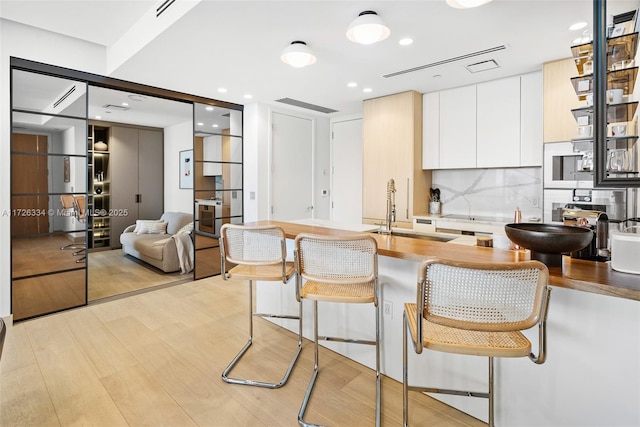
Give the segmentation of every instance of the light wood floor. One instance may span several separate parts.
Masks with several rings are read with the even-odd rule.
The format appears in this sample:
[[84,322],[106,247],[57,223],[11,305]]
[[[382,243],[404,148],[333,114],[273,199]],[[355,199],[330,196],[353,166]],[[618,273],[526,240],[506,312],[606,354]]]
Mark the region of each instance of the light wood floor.
[[[221,372],[246,341],[248,300],[246,285],[216,277],[164,288],[19,323],[9,327],[0,365],[0,426],[296,426],[298,410],[313,368],[313,348],[308,340],[287,385],[276,390],[226,384],[220,378]],[[375,375],[372,370],[325,349],[321,349],[321,369],[308,414],[309,421],[335,426],[374,425]],[[262,319],[256,319],[254,345],[233,374],[274,381],[282,373],[297,342],[293,334]],[[430,398],[412,393],[411,426],[479,426],[484,424]],[[383,387],[383,425],[402,425],[402,385],[384,376]]]
[[179,272],[166,273],[132,257],[124,255],[121,249],[91,252],[88,257],[88,301],[94,301],[100,299],[179,281],[194,279],[192,273],[183,275]]

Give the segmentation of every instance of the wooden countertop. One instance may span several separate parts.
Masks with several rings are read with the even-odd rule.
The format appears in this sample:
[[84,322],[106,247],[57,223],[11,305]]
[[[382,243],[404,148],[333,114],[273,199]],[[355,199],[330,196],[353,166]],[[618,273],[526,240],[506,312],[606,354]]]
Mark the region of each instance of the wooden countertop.
[[[550,268],[550,285],[564,288],[640,301],[640,275],[622,273],[612,270],[608,263],[596,262],[574,259],[564,255],[562,268],[558,267]],[[434,256],[447,259],[462,259],[479,262],[510,262],[529,259],[529,251],[510,251],[483,247],[458,245],[447,243],[389,235],[381,235],[372,233],[378,244],[378,250],[380,255],[409,260],[419,261],[427,257]],[[300,233],[310,233],[324,235],[335,235],[354,234],[352,231],[334,229],[326,227],[299,224],[275,221],[261,221],[257,224],[270,224],[277,225],[283,228],[287,238],[293,239]]]

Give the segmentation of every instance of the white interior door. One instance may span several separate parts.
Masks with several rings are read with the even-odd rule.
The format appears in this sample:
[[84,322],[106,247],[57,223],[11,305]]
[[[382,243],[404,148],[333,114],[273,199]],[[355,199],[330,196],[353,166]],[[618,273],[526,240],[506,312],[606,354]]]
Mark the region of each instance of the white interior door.
[[272,166],[271,173],[272,177],[271,194],[271,220],[291,220],[313,218],[313,125],[310,119],[273,112],[272,117]]
[[362,219],[362,118],[332,123],[331,156],[332,177],[331,186],[331,220],[338,223],[360,224]]

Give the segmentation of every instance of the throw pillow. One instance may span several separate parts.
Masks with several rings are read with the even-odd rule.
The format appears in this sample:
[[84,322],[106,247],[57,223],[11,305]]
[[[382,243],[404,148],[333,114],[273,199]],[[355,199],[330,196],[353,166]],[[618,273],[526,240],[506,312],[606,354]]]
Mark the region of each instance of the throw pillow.
[[140,231],[148,225],[145,224],[155,222],[159,223],[160,222],[164,222],[161,220],[136,220],[136,225],[134,230],[132,231],[135,233],[141,234],[140,233]]
[[155,221],[148,221],[141,225],[139,230],[136,234],[166,234],[167,227],[168,223],[163,221],[159,222]]

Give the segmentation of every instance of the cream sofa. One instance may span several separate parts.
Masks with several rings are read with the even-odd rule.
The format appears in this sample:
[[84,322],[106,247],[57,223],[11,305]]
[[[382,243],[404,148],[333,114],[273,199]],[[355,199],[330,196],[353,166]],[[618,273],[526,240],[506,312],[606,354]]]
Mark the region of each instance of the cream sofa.
[[173,272],[181,270],[181,264],[175,239],[171,237],[176,233],[184,228],[189,229],[189,225],[193,226],[193,215],[188,213],[178,212],[165,212],[158,221],[161,222],[166,222],[166,233],[158,233],[157,230],[144,230],[138,233],[135,232],[136,224],[127,227],[120,236],[120,242],[122,246],[123,253],[137,258],[160,269],[165,272]]

